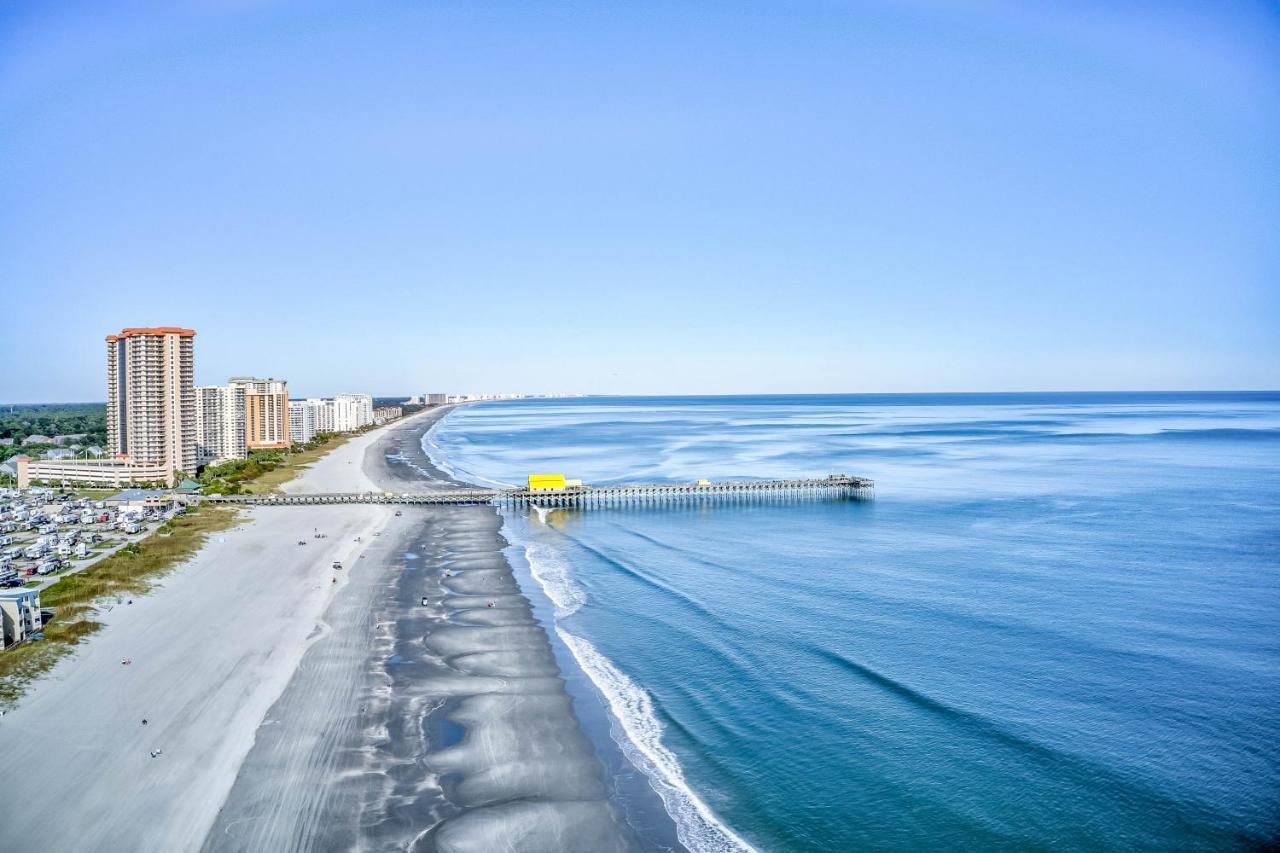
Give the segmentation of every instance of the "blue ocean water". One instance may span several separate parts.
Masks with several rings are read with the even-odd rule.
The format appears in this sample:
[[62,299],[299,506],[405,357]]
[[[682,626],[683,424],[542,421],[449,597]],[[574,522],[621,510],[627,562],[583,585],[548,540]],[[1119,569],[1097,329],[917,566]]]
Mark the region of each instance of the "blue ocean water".
[[532,513],[508,524],[556,609],[556,629],[617,717],[615,735],[663,798],[689,848],[791,850],[1141,847],[1167,849],[1243,849],[1280,843],[1280,394],[1021,394],[569,399],[485,404],[460,408],[427,437],[428,451],[466,478],[514,483],[530,472],[559,471],[592,483],[853,474],[876,478],[876,501],[698,505]]

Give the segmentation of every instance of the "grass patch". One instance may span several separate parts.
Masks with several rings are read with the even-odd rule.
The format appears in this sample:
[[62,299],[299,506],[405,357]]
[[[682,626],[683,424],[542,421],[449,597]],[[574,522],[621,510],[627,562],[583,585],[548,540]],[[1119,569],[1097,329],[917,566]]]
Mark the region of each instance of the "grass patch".
[[209,466],[198,475],[203,494],[260,494],[275,491],[284,483],[295,478],[301,471],[334,449],[366,430],[345,434],[320,434],[305,444],[296,444],[287,449],[252,450],[247,458]]
[[349,441],[356,433],[334,435],[317,446],[300,451],[287,454],[279,466],[263,473],[251,482],[245,484],[243,491],[252,495],[277,491],[281,485],[294,479],[305,469],[333,450]]
[[95,501],[104,499],[117,493],[122,489],[105,489],[83,488],[76,488],[74,491],[82,497]]
[[41,594],[41,607],[56,609],[54,618],[45,629],[44,641],[30,642],[0,654],[0,706],[10,705],[18,699],[28,684],[72,651],[73,647],[102,627],[93,617],[95,603],[109,597],[135,597],[147,592],[156,580],[197,552],[209,534],[229,528],[237,521],[238,509],[226,506],[206,505],[192,508],[168,523],[171,530],[168,536],[154,536],[128,545],[86,570],[60,579]]

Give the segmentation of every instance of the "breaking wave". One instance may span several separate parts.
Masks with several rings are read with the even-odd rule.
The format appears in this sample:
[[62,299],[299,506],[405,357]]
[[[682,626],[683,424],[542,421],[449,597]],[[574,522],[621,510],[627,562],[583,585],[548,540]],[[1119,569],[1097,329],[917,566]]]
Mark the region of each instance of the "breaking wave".
[[662,727],[647,692],[617,668],[588,641],[557,626],[555,631],[574,656],[580,666],[604,696],[623,736],[615,738],[626,757],[647,776],[675,822],[680,842],[693,853],[729,853],[733,851],[754,851],[753,847],[718,820],[712,811],[689,787],[677,758],[661,741]]
[[554,549],[538,542],[530,542],[524,545],[525,558],[531,573],[555,607],[556,619],[564,618],[578,611],[586,602],[586,592],[571,579],[568,567]]

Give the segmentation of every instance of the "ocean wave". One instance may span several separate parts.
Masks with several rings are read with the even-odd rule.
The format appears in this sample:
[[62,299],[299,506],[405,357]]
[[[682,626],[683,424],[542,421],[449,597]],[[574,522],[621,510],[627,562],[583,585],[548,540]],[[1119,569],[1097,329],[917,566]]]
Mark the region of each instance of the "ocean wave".
[[564,618],[578,611],[586,603],[587,597],[585,591],[572,580],[567,565],[553,548],[536,542],[529,542],[524,545],[524,554],[531,574],[555,607],[556,618]]
[[692,790],[685,781],[682,768],[675,756],[662,742],[662,725],[657,717],[649,694],[617,668],[588,641],[557,626],[557,634],[569,649],[583,670],[602,692],[625,737],[619,739],[619,745],[628,759],[644,772],[675,822],[680,842],[693,853],[728,853],[732,851],[755,851],[753,847],[718,820],[712,811]]
[[456,481],[497,488],[511,488],[512,484],[484,477],[450,462],[448,453],[436,442],[435,434],[437,429],[457,410],[453,410],[438,420],[423,434],[420,445],[424,453],[435,467],[452,479]]

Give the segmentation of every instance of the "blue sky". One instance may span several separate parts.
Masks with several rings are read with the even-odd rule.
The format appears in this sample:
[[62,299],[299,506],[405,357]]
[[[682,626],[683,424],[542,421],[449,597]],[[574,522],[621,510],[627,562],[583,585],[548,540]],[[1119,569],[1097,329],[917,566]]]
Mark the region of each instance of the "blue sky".
[[103,399],[105,334],[133,324],[196,327],[198,383],[246,373],[287,377],[294,395],[435,390],[653,393],[1280,388],[1280,8],[1273,3],[691,2],[599,3],[66,3],[47,0],[0,4],[0,283],[7,309],[0,339],[0,400]]

